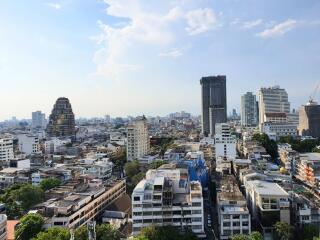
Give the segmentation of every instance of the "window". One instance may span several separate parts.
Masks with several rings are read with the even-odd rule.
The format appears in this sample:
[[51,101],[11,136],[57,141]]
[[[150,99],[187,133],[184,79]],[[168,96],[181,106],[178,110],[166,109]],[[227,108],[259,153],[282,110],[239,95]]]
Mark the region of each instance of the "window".
[[192,218],[192,222],[201,222],[202,220],[202,218]]
[[224,222],[223,225],[223,227],[230,227],[230,222]]
[[140,201],[140,196],[134,196],[134,201]]
[[201,207],[201,202],[194,202],[193,201],[192,206],[197,207]]
[[233,215],[233,219],[239,219],[240,217],[240,215]]
[[233,226],[240,226],[240,222],[233,222]]
[[193,209],[192,214],[202,214],[202,211],[200,210],[194,210]]

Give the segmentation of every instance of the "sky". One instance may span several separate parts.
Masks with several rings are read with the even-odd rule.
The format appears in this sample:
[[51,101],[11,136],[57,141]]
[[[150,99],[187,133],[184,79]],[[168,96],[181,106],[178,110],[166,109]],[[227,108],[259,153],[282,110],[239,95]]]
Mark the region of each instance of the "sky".
[[[38,0],[24,1],[0,0],[0,121],[15,116],[19,118],[31,118],[31,111],[40,110],[49,114],[57,98],[63,96],[70,99],[76,117],[101,117],[108,114],[112,117],[134,115],[165,115],[169,113],[183,110],[200,115],[201,107],[201,94],[199,81],[202,76],[217,75],[227,75],[228,113],[234,108],[240,111],[240,96],[249,90],[256,93],[260,87],[279,85],[287,90],[292,107],[296,108],[307,101],[320,81],[320,1],[316,0],[174,0],[77,0],[44,1]],[[320,92],[314,97],[320,100]]]

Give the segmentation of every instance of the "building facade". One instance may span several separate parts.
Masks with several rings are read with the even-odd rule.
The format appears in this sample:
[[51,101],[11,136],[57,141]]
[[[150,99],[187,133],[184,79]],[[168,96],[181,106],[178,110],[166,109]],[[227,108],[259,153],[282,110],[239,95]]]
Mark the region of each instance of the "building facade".
[[32,127],[35,128],[39,128],[44,129],[46,126],[46,121],[45,114],[40,111],[35,111],[37,112],[32,112]]
[[7,216],[4,214],[0,214],[0,240],[6,240],[7,238]]
[[215,128],[216,128],[214,137],[215,143],[215,154],[216,160],[218,157],[229,158],[236,158],[237,153],[236,152],[236,140],[235,136],[231,135],[230,128],[229,124],[225,123],[218,123]]
[[288,100],[288,95],[285,89],[283,89],[278,86],[274,86],[274,87],[265,88],[261,88],[259,91],[259,122],[260,126],[265,120],[265,114],[268,113],[290,113],[290,104]]
[[144,116],[143,117],[135,120],[130,124],[128,125],[127,130],[127,160],[130,161],[137,160],[142,157],[148,154],[150,149],[150,141],[146,119]]
[[208,77],[202,77],[200,81],[201,86],[202,100],[202,132],[205,136],[209,135],[214,136],[215,132],[215,123],[223,123],[227,122],[227,112],[226,89],[226,76],[210,76]]
[[139,182],[135,188],[132,195],[132,210],[133,214],[132,218],[133,222],[133,235],[138,235],[142,228],[154,225],[157,226],[173,226],[183,231],[187,228],[191,229],[198,237],[205,237],[204,228],[204,221],[203,204],[202,187],[200,181],[190,181],[189,178],[188,169],[187,165],[181,166],[169,164],[161,167],[155,170],[149,170],[146,175],[146,178]]
[[258,124],[258,116],[259,118],[258,111],[258,103],[256,99],[256,96],[251,92],[247,92],[247,93],[241,96],[241,125],[246,126],[257,126]]
[[35,154],[39,154],[41,153],[40,144],[38,136],[29,134],[19,134],[21,135],[17,135],[18,141],[19,151],[28,155]]
[[14,158],[13,145],[13,139],[12,135],[8,134],[3,134],[5,135],[0,135],[0,163],[4,162],[8,162],[9,160]]
[[320,139],[320,106],[317,102],[309,101],[306,105],[302,106],[299,110],[299,124],[298,128],[300,136],[311,136]]

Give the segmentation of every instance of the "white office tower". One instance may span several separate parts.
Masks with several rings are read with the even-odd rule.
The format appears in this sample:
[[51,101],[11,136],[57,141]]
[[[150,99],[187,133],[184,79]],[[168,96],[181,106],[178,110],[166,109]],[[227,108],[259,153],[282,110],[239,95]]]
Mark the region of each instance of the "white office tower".
[[261,127],[261,124],[267,121],[266,118],[266,114],[269,113],[282,113],[289,114],[290,112],[290,104],[288,100],[288,95],[285,89],[283,89],[278,86],[274,86],[274,87],[265,88],[261,88],[259,91],[259,123]]
[[141,118],[139,118],[133,121],[132,123],[128,125],[127,130],[127,160],[130,161],[136,160],[148,154],[149,152],[150,146],[150,142],[147,123],[146,119],[144,116]]
[[258,122],[258,104],[256,98],[256,96],[251,92],[247,92],[247,93],[241,96],[241,125],[244,126],[257,126]]
[[40,128],[45,129],[46,127],[46,121],[45,114],[40,111],[35,111],[37,112],[32,112],[32,127],[35,128]]
[[0,163],[2,162],[6,162],[14,158],[13,145],[13,139],[12,135],[8,134],[3,134],[5,135],[0,135]]
[[133,214],[132,218],[133,222],[133,235],[139,234],[142,228],[150,226],[174,226],[183,231],[185,228],[189,228],[199,237],[205,237],[204,228],[203,200],[201,183],[198,181],[189,181],[188,166],[184,164],[167,164],[155,170],[149,170],[146,174],[146,178],[140,181],[135,188],[132,194],[132,210]]
[[229,158],[236,158],[236,140],[235,136],[231,135],[230,127],[229,124],[225,123],[217,123],[215,126],[215,133],[216,133],[214,137],[215,143],[215,154],[216,160],[218,157]]
[[30,134],[19,134],[21,135],[17,135],[18,141],[19,151],[26,154],[27,155],[36,154],[40,154],[41,152],[39,140],[38,136]]

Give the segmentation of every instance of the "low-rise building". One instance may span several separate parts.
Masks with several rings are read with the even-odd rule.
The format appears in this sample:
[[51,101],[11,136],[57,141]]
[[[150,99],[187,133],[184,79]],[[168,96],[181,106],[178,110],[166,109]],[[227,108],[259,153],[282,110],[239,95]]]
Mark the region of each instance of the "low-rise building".
[[320,176],[320,153],[303,153],[305,154],[300,154],[300,158],[296,165],[296,177],[305,183],[312,187],[315,187],[320,188],[318,184],[318,179]]
[[295,173],[295,168],[296,164],[299,160],[299,154],[297,151],[293,150],[292,149],[290,144],[285,143],[283,144],[278,144],[278,150],[280,158],[281,161],[287,171],[293,174]]
[[217,207],[219,227],[219,233],[220,239],[230,239],[231,236],[237,234],[243,234],[247,235],[251,233],[251,220],[245,197],[243,196],[238,187],[236,181],[232,175],[223,177],[220,181],[217,196]]
[[269,138],[275,140],[279,140],[280,137],[289,136],[296,137],[298,136],[297,125],[293,123],[283,122],[263,122],[261,126],[261,131],[269,136]]
[[36,154],[40,154],[41,152],[40,146],[39,139],[37,135],[27,134],[19,134],[18,136],[17,134],[18,141],[19,151],[26,154],[27,155]]

